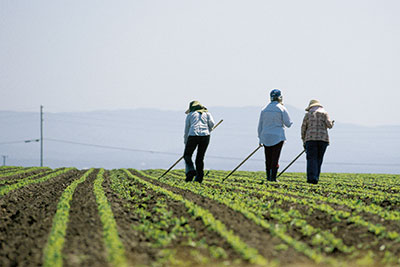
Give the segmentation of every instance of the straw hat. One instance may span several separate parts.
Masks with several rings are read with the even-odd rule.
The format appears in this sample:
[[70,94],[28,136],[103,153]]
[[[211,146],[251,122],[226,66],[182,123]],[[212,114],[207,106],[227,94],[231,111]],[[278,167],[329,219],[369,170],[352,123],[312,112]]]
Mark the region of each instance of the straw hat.
[[191,101],[189,105],[189,110],[188,108],[185,112],[185,114],[187,114],[193,111],[199,111],[201,113],[207,111],[206,107],[202,106],[199,101]]
[[304,110],[309,111],[312,107],[316,106],[320,106],[322,107],[322,106],[318,100],[312,100],[310,101],[308,107]]

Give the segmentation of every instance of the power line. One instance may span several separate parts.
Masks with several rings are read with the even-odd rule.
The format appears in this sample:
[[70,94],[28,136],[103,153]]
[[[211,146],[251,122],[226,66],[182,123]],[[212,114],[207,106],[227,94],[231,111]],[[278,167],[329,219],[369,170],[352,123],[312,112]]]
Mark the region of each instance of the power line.
[[[177,156],[181,156],[183,154],[179,153],[167,152],[162,151],[141,149],[123,147],[103,145],[87,143],[59,139],[49,138],[44,138],[43,140],[61,143],[63,143],[93,147],[108,149],[119,150],[124,151],[139,152],[156,154],[160,154]],[[323,164],[330,165],[334,165],[357,166],[377,166],[396,167],[400,165],[400,164],[382,163],[367,163],[357,162],[359,163],[353,162],[326,162]],[[41,139],[34,139],[32,140],[27,140],[13,141],[0,143],[0,145],[16,144],[21,143],[36,142]],[[243,158],[236,157],[216,156],[210,155],[206,158],[210,158],[226,160],[242,160]],[[248,161],[264,161],[264,159],[253,158]],[[306,161],[299,161],[294,164],[304,164]],[[280,160],[280,162],[288,162],[290,161]]]
[[23,143],[27,142],[25,140],[21,140],[19,141],[13,141],[0,143],[0,145],[5,145],[12,144]]
[[[137,152],[142,152],[146,153],[159,154],[179,156],[183,155],[180,153],[166,152],[162,151],[150,150],[131,148],[112,146],[103,145],[87,143],[66,140],[49,138],[45,138],[46,141],[50,141],[62,143],[72,144],[85,146],[101,148],[117,150]],[[400,164],[378,163],[362,163],[340,162],[326,162],[323,164],[332,165],[345,165],[352,166],[356,165],[365,166],[385,166],[392,167],[397,166]],[[243,160],[243,158],[236,157],[216,156],[210,155],[206,157],[209,158],[228,160]],[[264,161],[264,159],[253,158],[248,161]],[[300,163],[304,164],[304,161],[297,162],[295,163]],[[282,162],[288,162],[290,161],[280,160]]]
[[174,155],[181,155],[177,153],[166,152],[158,151],[147,150],[131,148],[122,147],[112,146],[103,145],[86,143],[72,141],[66,140],[57,139],[49,138],[45,138],[46,141],[51,141],[55,142],[72,144],[86,146],[93,147],[110,149],[127,151],[140,152],[144,152],[161,154]]
[[107,115],[107,117],[103,116],[104,117],[95,117],[99,115],[94,116],[90,115],[78,115],[66,113],[50,113],[51,118],[52,117],[65,117],[81,119],[86,120],[95,120],[99,121],[104,122],[123,123],[129,124],[136,123],[138,119],[139,120],[146,121],[149,119],[145,118],[141,118],[135,117],[132,119],[121,119],[120,120],[119,115],[117,119],[115,118],[117,115],[113,116],[114,115]]
[[[145,129],[139,125],[140,126],[134,126],[138,124],[131,122],[129,124],[125,124],[123,125],[117,122],[113,122],[118,124],[112,126],[111,130],[112,129],[120,128],[127,129],[132,129],[136,131],[143,131],[148,132],[149,128],[153,129],[154,130],[158,130],[162,129],[163,132],[174,133],[174,134],[182,131],[183,130],[179,130],[175,127],[166,127],[171,125],[170,124],[160,125],[159,124],[155,125],[151,125]],[[68,123],[78,125],[91,126],[103,128],[110,129],[110,124],[109,124],[105,121],[104,120],[104,124],[95,123],[91,122],[75,121],[62,119],[54,118],[50,118],[47,118],[47,122],[56,123]]]
[[[138,121],[148,121],[149,119],[148,117],[138,116],[130,116],[130,118],[122,117],[120,115],[116,114],[106,114],[108,115],[102,114],[104,115],[96,114],[78,114],[72,113],[74,114],[66,113],[49,113],[48,119],[49,118],[59,120],[58,116],[59,117],[66,117],[71,119],[91,120],[91,121],[95,120],[107,123],[107,122],[116,123],[123,123],[127,125],[138,123]],[[171,121],[166,122],[162,121],[157,123],[158,124],[163,123],[166,125],[171,125]],[[172,122],[177,125],[183,123],[179,120]],[[97,117],[100,115],[102,117]]]
[[[173,156],[180,155],[180,156],[183,154],[179,153],[167,152],[162,151],[150,150],[131,148],[122,147],[114,146],[110,146],[104,145],[94,144],[79,142],[72,141],[59,139],[49,138],[45,138],[46,141],[51,141],[55,142],[71,144],[87,146],[92,147],[103,148],[110,149],[127,151],[140,152],[151,153],[156,154],[175,155]],[[228,159],[235,160],[240,160],[241,158],[230,157],[214,156],[208,156],[208,158]]]
[[[40,106],[40,124],[41,128],[40,135],[40,139],[26,140],[13,141],[5,142],[0,143],[0,145],[19,144],[21,143],[38,142],[40,141],[40,165],[43,166],[43,140],[78,145],[101,148],[107,149],[111,149],[124,151],[141,152],[157,154],[172,155],[183,155],[180,153],[176,153],[132,148],[121,147],[104,145],[85,143],[59,139],[53,139],[49,138],[43,139],[43,106]],[[124,123],[126,124],[121,126],[130,128],[139,129],[136,127],[132,127],[131,123],[134,121],[126,120],[117,120],[109,118],[99,118],[88,116],[84,116],[65,114],[61,114],[68,117],[93,120],[110,121],[120,123]],[[400,165],[400,164],[380,163],[365,163],[343,162],[325,162],[325,164],[330,165],[361,166],[379,166],[396,167]],[[65,120],[51,117],[50,120],[79,124],[90,124],[95,125],[101,127],[108,127],[105,125],[93,124],[92,122],[86,123],[82,122],[78,122],[66,121]],[[225,160],[242,160],[242,158],[237,157],[215,156],[210,155],[208,158],[220,159]],[[252,158],[251,161],[264,161],[264,159]],[[246,137],[247,133],[240,133]],[[348,131],[344,133],[350,133],[353,131]],[[281,162],[287,162],[289,161],[281,160]],[[20,115],[15,113],[14,113],[11,115]],[[296,163],[300,163],[304,164],[304,161]],[[239,135],[237,131],[235,135]]]

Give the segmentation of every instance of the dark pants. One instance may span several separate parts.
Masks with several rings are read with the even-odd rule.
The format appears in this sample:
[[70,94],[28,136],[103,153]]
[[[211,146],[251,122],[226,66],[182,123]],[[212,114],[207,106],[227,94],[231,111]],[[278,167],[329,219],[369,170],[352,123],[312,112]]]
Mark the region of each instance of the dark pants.
[[305,144],[306,151],[307,157],[307,182],[316,184],[318,183],[321,170],[321,167],[323,160],[324,155],[326,150],[329,143],[324,141],[307,141]]
[[275,145],[271,146],[265,146],[264,144],[265,162],[266,166],[267,180],[270,181],[276,181],[277,171],[279,167],[279,164],[278,164],[282,147],[284,142],[282,140],[281,142]]
[[[184,154],[184,158],[186,166],[186,181],[191,181],[194,175],[196,176],[195,181],[202,183],[203,178],[204,174],[204,157],[210,140],[210,136],[189,136],[186,143]],[[196,166],[196,170],[193,165],[192,156],[194,151],[197,146],[197,153],[195,162]]]

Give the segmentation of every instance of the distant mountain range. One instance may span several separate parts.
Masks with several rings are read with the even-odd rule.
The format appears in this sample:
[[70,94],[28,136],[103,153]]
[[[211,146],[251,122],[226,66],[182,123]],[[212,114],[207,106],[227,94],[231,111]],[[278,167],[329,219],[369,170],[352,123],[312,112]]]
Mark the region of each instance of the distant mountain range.
[[[79,168],[102,167],[109,169],[126,167],[142,169],[157,168],[168,168],[183,154],[183,131],[185,115],[183,111],[168,111],[152,109],[135,109],[129,110],[57,113],[44,113],[44,165],[49,167],[72,166]],[[331,144],[327,149],[323,172],[387,173],[400,174],[400,126],[367,127],[336,122],[335,126],[330,132]],[[213,132],[210,145],[206,155],[206,168],[213,169],[229,170],[234,168],[252,151],[258,146],[257,127],[261,107],[209,107],[216,122],[223,118],[223,123]],[[0,155],[7,155],[6,161],[7,165],[38,166],[40,149],[38,142],[24,143],[25,140],[39,139],[40,135],[40,124],[39,113],[25,112],[0,111]],[[300,129],[304,112],[291,106],[287,106],[294,124],[291,128],[286,129],[287,139],[281,154],[281,169],[285,166],[303,150],[300,135]],[[264,170],[264,156],[261,149],[239,170]],[[305,172],[305,156],[303,155],[292,167],[287,172]],[[184,168],[183,161],[175,168]]]

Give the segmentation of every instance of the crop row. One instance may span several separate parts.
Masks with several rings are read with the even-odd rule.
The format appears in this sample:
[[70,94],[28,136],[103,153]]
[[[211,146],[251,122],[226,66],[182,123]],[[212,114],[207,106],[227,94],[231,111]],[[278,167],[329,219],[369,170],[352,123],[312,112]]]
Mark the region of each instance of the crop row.
[[[229,186],[241,188],[241,190],[247,190],[252,193],[256,190],[257,192],[261,190],[271,192],[294,196],[295,197],[311,199],[317,201],[345,207],[354,212],[362,213],[363,212],[374,214],[386,220],[400,220],[400,212],[395,210],[387,210],[387,209],[372,203],[366,204],[358,199],[347,199],[332,195],[326,196],[319,194],[322,190],[318,190],[324,186],[320,185],[318,188],[313,186],[312,187],[308,185],[308,188],[298,185],[291,185],[285,182],[279,183],[279,186],[272,185],[267,187],[246,181],[240,182],[226,180],[226,182]],[[209,179],[217,183],[222,180],[217,178],[215,179]],[[394,197],[398,202],[399,195]],[[389,201],[390,197],[385,199]]]
[[36,171],[41,170],[50,170],[49,168],[43,167],[30,167],[32,168],[27,168],[19,169],[15,170],[15,169],[8,170],[5,172],[0,173],[0,178],[3,178],[9,176],[22,175],[27,174],[27,173]]
[[317,193],[322,195],[331,196],[332,194],[341,196],[341,198],[355,199],[359,201],[364,201],[366,204],[371,202],[380,205],[383,203],[392,203],[392,205],[397,205],[399,202],[398,195],[399,197],[400,187],[393,184],[382,186],[376,183],[372,186],[367,184],[359,183],[356,181],[348,181],[345,183],[343,182],[339,183],[334,181],[327,183],[323,183],[317,186],[311,187],[307,187],[302,184],[296,182],[292,180],[287,180],[287,182],[282,184],[293,190],[298,189],[304,192],[310,192]]
[[117,225],[112,212],[111,207],[106,197],[103,189],[102,184],[104,180],[104,169],[100,169],[98,174],[94,183],[94,192],[98,206],[98,209],[101,221],[103,225],[103,236],[106,247],[108,254],[108,260],[111,265],[121,267],[127,266],[127,264],[124,247],[118,235]]
[[71,183],[65,190],[61,196],[59,201],[57,205],[57,210],[53,220],[52,228],[49,235],[46,247],[45,246],[43,257],[43,265],[47,267],[58,267],[62,266],[63,260],[62,250],[64,245],[66,232],[67,227],[69,219],[70,202],[76,188],[80,183],[84,182],[93,170],[94,169],[90,169],[83,175],[78,179]]
[[151,189],[156,192],[164,194],[167,197],[179,202],[183,203],[188,210],[189,214],[192,214],[192,216],[200,218],[206,226],[216,232],[230,244],[243,258],[251,263],[263,265],[267,265],[267,260],[258,253],[255,249],[250,247],[231,231],[220,221],[215,218],[212,213],[205,209],[184,198],[180,195],[172,192],[164,188],[157,186],[138,177],[127,170],[124,170],[126,174],[129,177]]
[[[343,193],[338,190],[339,194],[336,194],[334,191],[330,190],[331,185],[325,184],[314,186],[310,186],[304,183],[300,183],[280,182],[279,185],[272,185],[266,188],[259,185],[258,178],[255,183],[254,179],[233,177],[225,182],[231,186],[247,187],[250,189],[260,189],[284,193],[299,197],[312,198],[312,199],[336,205],[346,206],[349,210],[354,210],[358,212],[365,212],[377,215],[386,220],[400,220],[400,211],[394,210],[387,210],[391,207],[385,207],[385,208],[374,203],[382,203],[383,201],[387,203],[392,203],[392,209],[397,209],[399,205],[395,205],[399,200],[399,194],[392,194],[380,192],[376,194],[372,192],[366,193],[353,193],[353,198],[341,197],[346,191]],[[214,174],[209,180],[217,182],[222,180],[223,176]],[[361,200],[371,200],[373,203],[366,203]]]
[[[386,237],[394,240],[399,238],[399,233],[391,231],[393,232],[386,231],[385,227],[381,225],[376,225],[364,220],[359,216],[351,212],[336,209],[322,202],[324,202],[344,205],[359,211],[366,211],[378,214],[385,218],[386,213],[380,214],[374,210],[363,206],[359,210],[350,204],[334,198],[328,200],[326,197],[305,195],[301,193],[280,190],[273,187],[263,190],[252,189],[236,187],[238,189],[244,190],[245,192],[254,196],[250,201],[256,204],[262,204],[264,199],[275,199],[298,204],[307,206],[313,209],[316,209],[325,212],[338,220],[342,219],[346,219],[350,222],[354,223],[358,225],[367,227],[369,231],[370,231],[381,237]],[[388,217],[387,219],[398,220],[398,218]]]
[[[180,234],[179,231],[187,233],[194,234],[193,230],[188,231],[189,225],[186,224],[186,220],[183,218],[172,217],[172,212],[167,209],[165,198],[161,197],[156,199],[156,203],[154,209],[155,213],[152,214],[147,208],[147,203],[153,198],[153,194],[144,185],[140,188],[139,184],[134,184],[135,180],[128,181],[126,173],[122,171],[112,171],[110,177],[112,184],[112,189],[122,197],[126,199],[131,200],[136,204],[133,210],[138,217],[140,222],[139,225],[134,226],[135,229],[145,233],[147,237],[148,237],[155,241],[153,246],[158,247],[163,247],[168,245],[174,238]],[[171,227],[171,232],[166,230]],[[183,225],[186,227],[179,227]]]
[[[323,185],[324,187],[341,190],[361,192],[369,193],[371,192],[379,194],[380,193],[400,193],[400,175],[366,174],[347,174],[322,173],[319,185]],[[246,180],[257,182],[264,180],[265,182],[265,172],[257,171],[259,172],[237,171],[228,179],[236,179],[241,181]],[[296,184],[302,186],[306,185],[306,178],[304,173],[284,173],[281,177],[282,181],[287,182],[290,184]],[[209,177],[216,175],[220,177],[225,177],[228,173],[227,171],[211,170],[209,173]],[[174,170],[173,173],[182,175],[184,171],[180,170]],[[313,187],[319,187],[318,185]]]
[[[278,199],[309,206],[314,209],[318,209],[339,218],[346,219],[361,226],[365,226],[372,232],[382,237],[386,237],[393,240],[399,240],[399,233],[395,231],[387,231],[385,227],[381,225],[376,225],[362,219],[362,217],[358,215],[364,212],[380,216],[384,220],[400,221],[400,214],[396,211],[388,211],[374,204],[366,205],[355,200],[342,199],[331,197],[326,197],[319,195],[303,193],[301,190],[290,190],[284,187],[278,187],[272,186],[264,187],[252,184],[252,185],[247,184],[242,186],[239,182],[234,184],[230,184],[229,188],[232,187],[246,192],[249,194],[253,194],[266,197]],[[347,208],[350,211],[345,211],[335,208],[339,206]],[[222,187],[219,182],[215,182],[212,184]],[[336,205],[334,207],[326,204]],[[258,200],[256,196],[255,201]]]
[[15,172],[15,171],[23,169],[25,167],[21,167],[7,166],[0,166],[0,175],[2,175],[4,173],[11,172]]
[[[62,252],[65,241],[67,228],[69,220],[70,204],[77,186],[85,181],[91,173],[93,173],[94,169],[90,169],[84,173],[81,177],[70,184],[65,190],[59,200],[56,213],[53,219],[53,223],[43,255],[43,265],[48,267],[53,266],[63,266],[63,256]],[[124,248],[119,238],[116,223],[110,206],[104,192],[102,185],[104,178],[104,169],[100,169],[94,182],[94,187],[93,189],[96,200],[98,210],[103,227],[103,239],[108,255],[108,260],[111,266],[127,266]]]
[[[320,196],[308,195],[302,194],[297,191],[292,191],[272,186],[267,187],[259,185],[253,182],[242,186],[241,183],[228,181],[224,184],[220,184],[221,176],[214,179],[206,179],[203,183],[212,193],[210,197],[216,196],[221,196],[222,200],[228,200],[236,205],[243,203],[243,209],[250,210],[260,218],[266,214],[276,221],[282,224],[286,221],[290,225],[299,227],[304,235],[313,235],[310,244],[328,244],[327,251],[333,247],[348,253],[354,249],[343,245],[342,241],[326,230],[314,229],[308,225],[301,215],[293,209],[293,205],[301,207],[308,207],[307,209],[311,215],[314,209],[329,214],[330,218],[335,218],[340,221],[344,219],[351,223],[364,227],[375,234],[380,238],[387,238],[395,243],[399,242],[398,233],[394,231],[388,231],[384,226],[367,221],[358,216],[346,211],[338,210],[326,204],[327,198],[317,201]],[[170,181],[166,181],[176,186],[187,187],[181,183],[184,179],[175,173],[169,176]],[[277,202],[292,203],[289,211],[284,211],[277,207]],[[151,174],[156,177],[159,177],[159,171],[150,170],[146,172]],[[389,260],[394,261],[391,254],[388,250],[385,255]],[[272,206],[267,204],[270,200],[274,201]],[[368,210],[360,208],[363,211],[367,212]],[[201,189],[206,192],[206,187]],[[335,202],[337,203],[344,204],[341,202]],[[393,220],[398,220],[394,217]],[[299,193],[297,196],[293,195]]]
[[[359,179],[353,179],[354,173],[353,175],[343,174],[332,177],[323,175],[319,184],[312,187],[310,187],[305,182],[304,174],[285,174],[282,175],[281,185],[295,190],[299,189],[305,192],[316,192],[320,194],[340,194],[345,198],[354,197],[358,199],[367,199],[372,197],[372,201],[378,204],[385,200],[389,199],[394,200],[398,197],[400,190],[400,176],[393,176],[389,179],[384,179],[374,180],[374,184],[371,184]],[[241,172],[241,174],[233,174],[229,180],[243,183],[254,183],[258,184],[265,179],[265,173],[261,172]],[[208,174],[210,178],[215,178],[222,179],[228,174],[223,171],[212,171]],[[174,171],[175,174],[183,175],[183,171]],[[342,177],[339,179],[335,178],[337,177]]]
[[[238,172],[223,182],[227,172],[214,170],[206,173],[203,183],[185,183],[184,170],[174,170],[162,178],[158,178],[166,170],[149,170],[143,171],[122,169],[109,171],[92,169],[80,172],[73,168],[50,169],[40,168],[0,167],[0,197],[4,197],[8,207],[21,188],[28,187],[20,191],[29,197],[31,190],[38,192],[49,187],[49,183],[61,185],[52,199],[52,212],[47,213],[53,221],[48,221],[42,244],[47,240],[46,247],[40,247],[44,266],[62,266],[65,261],[79,257],[76,250],[63,249],[67,241],[70,245],[83,240],[85,245],[88,239],[69,238],[77,228],[79,233],[86,230],[84,222],[92,222],[97,244],[105,244],[97,247],[102,261],[112,266],[126,266],[137,263],[130,252],[149,247],[140,255],[146,255],[153,265],[180,265],[192,256],[178,255],[181,251],[190,251],[197,259],[211,256],[219,263],[234,264],[231,258],[243,260],[256,265],[274,265],[273,256],[269,255],[264,246],[272,240],[271,250],[277,250],[271,255],[298,255],[306,261],[304,256],[318,264],[336,266],[347,262],[351,265],[376,264],[400,264],[397,256],[400,252],[400,232],[399,185],[400,177],[367,175],[364,181],[361,176],[349,175],[355,179],[346,179],[346,175],[326,174],[318,185],[306,184],[303,174],[284,174],[278,183],[265,183],[264,172]],[[10,209],[8,213],[10,218],[23,209]],[[80,213],[96,220],[79,220]],[[79,209],[77,203],[88,203],[83,209]],[[250,233],[241,231],[249,228],[256,229]],[[39,201],[37,212],[41,213],[41,205]],[[69,230],[72,221],[76,227]],[[239,228],[233,221],[245,227]],[[258,239],[247,237],[259,235]]]
[[29,177],[13,184],[7,185],[0,187],[0,196],[4,195],[13,190],[32,184],[36,183],[40,183],[57,177],[62,174],[66,173],[72,170],[74,170],[74,168],[64,168],[66,169],[62,169],[58,170],[40,178],[35,179],[37,178],[35,176],[31,177]]
[[0,180],[0,185],[10,184],[18,182],[20,182],[23,180],[35,179],[38,177],[46,175],[55,171],[51,170],[45,170],[45,171],[37,173],[34,172],[33,174],[28,173],[27,175],[29,175],[21,179],[15,179],[11,178],[7,179],[7,178]]
[[[184,216],[180,216],[176,214],[177,210],[176,203],[173,208],[169,205],[175,201],[162,194],[158,194],[152,190],[130,178],[122,170],[114,170],[110,172],[111,189],[120,197],[129,201],[129,213],[133,214],[138,219],[138,223],[132,224],[132,229],[142,232],[151,242],[151,248],[157,249],[157,261],[153,264],[183,265],[182,260],[177,255],[176,249],[182,250],[182,246],[185,251],[185,255],[194,254],[196,259],[201,259],[201,262],[205,264],[209,263],[209,254],[212,258],[226,260],[228,256],[223,248],[214,244],[210,246],[206,237],[198,235],[194,225],[192,225],[193,221]],[[216,235],[210,231],[210,236]],[[191,249],[187,251],[189,246]]]
[[[164,179],[163,181],[173,186],[187,190],[189,190],[204,197],[212,199],[234,210],[243,214],[247,218],[253,221],[258,225],[266,229],[268,229],[271,234],[277,236],[290,246],[311,259],[317,263],[322,262],[326,263],[331,262],[332,264],[332,259],[328,259],[318,251],[313,249],[303,242],[297,240],[288,234],[287,229],[284,223],[270,223],[262,218],[259,213],[255,212],[248,207],[248,205],[239,199],[229,194],[223,193],[222,191],[190,183],[182,183],[182,179],[176,180],[177,179],[172,180]],[[159,173],[153,173],[154,176],[138,171],[141,174],[151,179],[156,179],[159,175]]]

